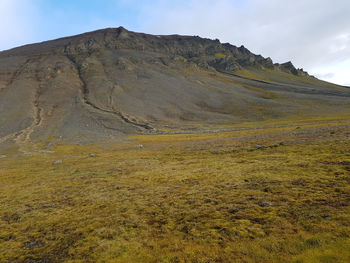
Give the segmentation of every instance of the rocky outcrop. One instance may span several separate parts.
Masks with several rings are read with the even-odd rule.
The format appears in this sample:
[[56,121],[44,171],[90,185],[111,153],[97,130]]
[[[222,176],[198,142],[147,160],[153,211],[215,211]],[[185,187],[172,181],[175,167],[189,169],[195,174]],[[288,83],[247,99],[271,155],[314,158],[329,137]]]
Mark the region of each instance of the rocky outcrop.
[[[222,44],[218,39],[214,40],[197,37],[173,35],[167,36],[157,36],[133,32],[129,31],[122,27],[114,29],[108,29],[96,31],[72,37],[65,38],[17,48],[8,51],[2,52],[1,56],[28,55],[33,55],[39,53],[52,52],[56,53],[90,55],[107,48],[117,50],[124,49],[150,52],[163,53],[169,58],[176,56],[180,56],[190,63],[194,63],[200,67],[208,69],[210,67],[221,70],[232,71],[246,67],[253,66],[259,68],[274,68],[271,58],[265,58],[260,55],[255,55],[243,46],[237,47],[228,43]],[[283,63],[280,68],[287,69]]]
[[298,76],[309,76],[309,74],[302,69],[303,68],[299,69],[295,68],[295,67],[290,60],[288,62],[281,64],[275,64],[275,68]]

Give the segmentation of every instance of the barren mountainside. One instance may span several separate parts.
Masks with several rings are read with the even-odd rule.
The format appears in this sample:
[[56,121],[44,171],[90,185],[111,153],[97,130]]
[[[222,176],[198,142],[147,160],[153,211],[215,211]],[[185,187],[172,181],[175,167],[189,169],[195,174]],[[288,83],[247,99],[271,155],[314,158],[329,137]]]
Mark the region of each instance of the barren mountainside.
[[160,133],[170,129],[182,130],[218,127],[232,123],[290,117],[299,115],[310,116],[345,113],[350,111],[350,89],[321,81],[294,67],[292,63],[274,64],[271,59],[253,54],[243,46],[237,47],[227,43],[198,37],[173,35],[167,36],[150,35],[132,32],[121,27],[114,29],[106,29],[46,42],[24,46],[6,51],[0,52],[0,143],[19,143],[44,141],[88,143],[99,140],[122,138],[126,135],[144,133]]

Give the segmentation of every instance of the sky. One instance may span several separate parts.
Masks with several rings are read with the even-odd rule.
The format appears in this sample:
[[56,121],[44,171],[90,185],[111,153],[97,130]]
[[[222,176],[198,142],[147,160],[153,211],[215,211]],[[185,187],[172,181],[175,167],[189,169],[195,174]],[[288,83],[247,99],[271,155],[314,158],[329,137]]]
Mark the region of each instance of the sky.
[[237,46],[243,45],[254,53],[273,58],[274,62],[283,63],[291,60],[295,66],[303,69],[321,79],[350,87],[350,0],[344,0],[194,0],[54,0],[0,0],[0,51],[26,44],[39,42],[77,34],[103,28],[124,26],[128,30],[153,34],[174,34],[197,35],[214,39],[218,38],[223,43],[228,42]]

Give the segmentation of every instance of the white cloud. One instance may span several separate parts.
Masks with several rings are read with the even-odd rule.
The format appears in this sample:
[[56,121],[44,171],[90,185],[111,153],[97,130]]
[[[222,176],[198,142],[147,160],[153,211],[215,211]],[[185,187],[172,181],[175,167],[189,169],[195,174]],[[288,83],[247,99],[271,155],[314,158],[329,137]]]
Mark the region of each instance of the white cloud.
[[0,50],[25,44],[78,33],[102,27],[117,26],[118,22],[128,26],[132,30],[158,34],[176,34],[199,35],[203,37],[218,38],[223,42],[227,42],[239,46],[243,44],[254,53],[270,57],[276,62],[285,62],[291,60],[296,67],[300,67],[321,78],[341,84],[349,83],[350,79],[345,72],[349,69],[348,59],[350,58],[350,20],[349,16],[350,0],[334,0],[330,1],[308,0],[185,0],[172,1],[168,0],[106,0],[106,2],[113,1],[117,4],[115,17],[108,16],[101,17],[99,12],[93,12],[88,16],[79,10],[63,10],[56,8],[55,4],[51,2],[50,14],[42,10],[43,4],[49,3],[44,0],[0,0],[0,34],[3,38],[0,42]]
[[229,42],[235,45],[243,44],[253,52],[272,57],[277,63],[292,60],[296,67],[301,67],[315,74],[322,75],[321,71],[327,71],[336,75],[332,80],[340,84],[350,80],[346,79],[331,71],[337,69],[328,65],[338,63],[343,66],[343,61],[350,56],[350,21],[348,13],[350,9],[350,1],[346,0],[321,1],[315,0],[245,0],[219,0],[215,1],[203,0],[190,0],[185,6],[178,5],[169,9],[165,4],[149,6],[144,9],[150,20],[144,26],[144,31],[160,34],[178,33],[180,34],[199,35],[212,38],[218,38],[224,42]]
[[330,63],[329,65],[316,67],[315,68],[311,73],[316,75],[315,76],[319,78],[327,81],[330,82],[338,83],[346,86],[350,86],[349,70],[350,68],[350,60],[349,58],[345,60],[340,62]]

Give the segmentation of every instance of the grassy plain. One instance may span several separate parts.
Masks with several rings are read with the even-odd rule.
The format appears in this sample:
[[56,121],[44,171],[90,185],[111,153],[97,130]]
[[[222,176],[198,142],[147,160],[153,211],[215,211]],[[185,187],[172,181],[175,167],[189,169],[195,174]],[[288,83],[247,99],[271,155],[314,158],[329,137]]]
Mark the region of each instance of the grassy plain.
[[[323,263],[350,262],[350,122],[345,117],[333,120],[322,119],[285,125],[257,129],[260,125],[249,124],[247,130],[213,133],[134,136],[124,143],[93,145],[59,145],[49,151],[35,152],[29,155],[23,155],[12,152],[0,160],[0,262],[248,262],[286,262],[301,263],[318,262]],[[139,149],[134,146],[140,144],[144,147]]]

